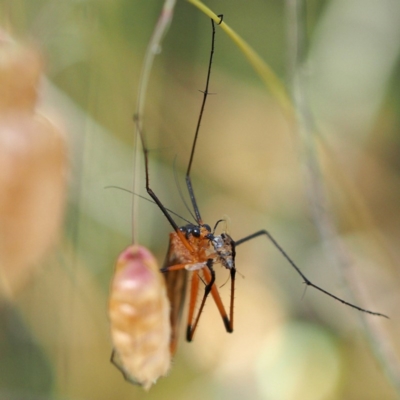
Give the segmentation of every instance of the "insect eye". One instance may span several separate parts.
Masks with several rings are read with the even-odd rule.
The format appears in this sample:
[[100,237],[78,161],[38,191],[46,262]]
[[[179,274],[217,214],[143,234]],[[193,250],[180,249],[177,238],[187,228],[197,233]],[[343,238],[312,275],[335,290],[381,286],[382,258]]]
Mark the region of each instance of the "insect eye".
[[194,237],[200,237],[200,228],[198,227],[194,227],[192,231],[193,232],[191,232]]

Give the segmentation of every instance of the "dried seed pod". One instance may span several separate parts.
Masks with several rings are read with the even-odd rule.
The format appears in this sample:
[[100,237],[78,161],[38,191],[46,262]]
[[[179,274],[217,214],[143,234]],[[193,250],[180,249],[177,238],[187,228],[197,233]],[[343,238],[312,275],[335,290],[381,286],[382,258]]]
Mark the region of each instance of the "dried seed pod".
[[11,39],[4,31],[0,31],[0,113],[9,110],[33,111],[36,104],[39,79],[43,69],[43,64],[41,56],[37,49],[31,46],[25,46]]
[[4,31],[0,30],[0,263],[1,267],[0,278],[2,288],[10,297],[22,287],[33,271],[33,267],[55,241],[61,224],[65,200],[67,161],[67,148],[64,133],[45,116],[36,111],[39,83],[43,65],[41,55],[35,47],[23,45],[11,39]]
[[109,304],[109,313],[113,346],[112,361],[121,371],[127,380],[133,383],[142,385],[146,390],[161,376],[165,376],[170,367],[171,358],[169,346],[171,331],[169,319],[170,308],[166,292],[165,281],[152,254],[142,246],[132,245],[122,252],[118,258],[112,283]]
[[4,118],[0,117],[0,260],[5,281],[11,294],[20,288],[29,276],[32,267],[45,253],[57,238],[62,219],[65,199],[67,154],[64,136],[57,127],[48,121],[45,117],[22,112],[17,112]]

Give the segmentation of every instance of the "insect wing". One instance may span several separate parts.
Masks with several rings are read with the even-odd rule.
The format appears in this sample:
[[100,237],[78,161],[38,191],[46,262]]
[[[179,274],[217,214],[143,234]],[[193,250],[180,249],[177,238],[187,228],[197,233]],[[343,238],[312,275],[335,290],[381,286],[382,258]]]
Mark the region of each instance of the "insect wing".
[[[179,335],[180,322],[186,295],[187,279],[188,272],[184,269],[170,272],[164,272],[167,289],[167,293],[171,308],[170,313],[171,334],[170,345],[171,356],[176,352]],[[163,268],[174,265],[188,262],[188,256],[187,251],[181,243],[179,238],[175,233],[171,233],[170,236],[169,246],[166,258],[164,262]]]

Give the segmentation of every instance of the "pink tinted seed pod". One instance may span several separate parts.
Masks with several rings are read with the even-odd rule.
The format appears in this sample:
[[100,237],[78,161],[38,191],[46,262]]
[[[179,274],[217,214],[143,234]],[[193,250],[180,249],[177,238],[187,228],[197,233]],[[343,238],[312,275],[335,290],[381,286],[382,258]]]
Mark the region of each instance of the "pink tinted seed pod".
[[147,390],[153,385],[160,376],[165,376],[170,368],[171,358],[169,346],[171,331],[169,318],[170,308],[167,296],[164,278],[160,272],[156,261],[152,254],[144,247],[137,245],[131,245],[119,255],[117,262],[114,277],[112,281],[109,302],[109,314],[113,346],[112,361],[121,371],[128,381],[141,385]]

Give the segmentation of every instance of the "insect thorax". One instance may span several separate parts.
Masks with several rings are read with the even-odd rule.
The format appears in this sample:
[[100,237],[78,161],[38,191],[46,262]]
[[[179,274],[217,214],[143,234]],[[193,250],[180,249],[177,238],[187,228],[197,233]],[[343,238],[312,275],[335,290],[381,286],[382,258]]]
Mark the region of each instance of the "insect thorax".
[[214,235],[211,241],[215,251],[218,255],[218,260],[225,268],[230,269],[235,269],[235,254],[236,256],[235,247],[235,243],[231,237],[226,233],[221,233],[221,235]]
[[235,243],[231,237],[226,233],[221,233],[221,235],[214,235],[211,231],[210,226],[206,224],[200,225],[189,224],[180,228],[181,232],[183,232],[190,243],[198,250],[205,250],[210,256],[214,253],[214,262],[219,263],[228,269],[235,269]]

